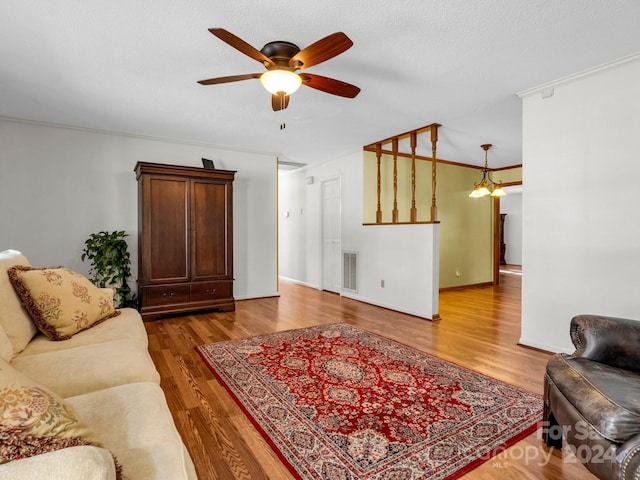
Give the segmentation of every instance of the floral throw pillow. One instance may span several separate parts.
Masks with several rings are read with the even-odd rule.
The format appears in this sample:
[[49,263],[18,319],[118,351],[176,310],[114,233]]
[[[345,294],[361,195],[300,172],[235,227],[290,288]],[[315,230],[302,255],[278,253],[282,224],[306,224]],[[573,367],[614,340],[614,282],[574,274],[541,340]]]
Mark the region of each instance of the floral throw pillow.
[[[73,446],[90,445],[102,447],[98,439],[85,423],[79,420],[73,408],[57,395],[20,372],[4,360],[0,359],[0,464]],[[117,480],[124,480],[121,467],[114,457]]]
[[14,266],[8,270],[9,277],[25,308],[40,331],[52,340],[67,340],[75,334],[121,313],[114,308],[112,296],[97,287],[81,274],[60,266],[39,268],[24,266]]
[[[61,439],[69,439],[77,437],[98,446],[98,440],[85,424],[79,420],[72,407],[57,395],[26,376],[5,361],[0,360],[0,426],[5,434],[42,437],[55,437]],[[0,462],[10,460],[6,456],[8,452],[2,451]]]
[[79,437],[61,438],[53,436],[41,436],[29,434],[23,434],[19,427],[7,427],[0,424],[0,463],[4,463],[13,460],[17,460],[73,446],[95,445]]

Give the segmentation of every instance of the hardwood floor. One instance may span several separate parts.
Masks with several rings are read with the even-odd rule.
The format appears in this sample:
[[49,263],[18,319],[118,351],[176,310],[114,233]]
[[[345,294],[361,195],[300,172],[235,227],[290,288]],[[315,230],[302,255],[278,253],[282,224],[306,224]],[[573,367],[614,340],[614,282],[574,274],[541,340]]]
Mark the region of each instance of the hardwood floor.
[[[199,314],[163,319],[147,323],[151,355],[161,375],[161,382],[177,426],[194,461],[200,480],[225,479],[293,479],[291,474],[224,389],[215,379],[193,348],[197,345],[265,333],[320,324],[343,322],[354,324],[471,369],[537,393],[542,393],[544,369],[550,354],[517,345],[520,335],[520,276],[506,274],[501,276],[501,286],[442,292],[440,296],[441,321],[435,323],[302,286],[280,282],[281,297],[239,301],[235,312]],[[510,479],[596,479],[569,454],[544,447],[538,432],[526,438],[498,456],[462,477],[467,480]]]

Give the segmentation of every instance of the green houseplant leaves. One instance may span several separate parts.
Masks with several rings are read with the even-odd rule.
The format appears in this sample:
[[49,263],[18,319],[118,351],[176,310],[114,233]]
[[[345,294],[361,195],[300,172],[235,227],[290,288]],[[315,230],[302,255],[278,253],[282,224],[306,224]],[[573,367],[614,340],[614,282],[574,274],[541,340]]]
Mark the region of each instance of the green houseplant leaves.
[[91,262],[89,272],[92,281],[99,287],[111,287],[115,289],[114,300],[118,308],[137,306],[137,298],[128,285],[128,280],[131,275],[131,267],[130,256],[125,238],[127,234],[123,231],[110,232],[102,231],[90,235],[86,241],[81,258],[83,262],[87,259]]

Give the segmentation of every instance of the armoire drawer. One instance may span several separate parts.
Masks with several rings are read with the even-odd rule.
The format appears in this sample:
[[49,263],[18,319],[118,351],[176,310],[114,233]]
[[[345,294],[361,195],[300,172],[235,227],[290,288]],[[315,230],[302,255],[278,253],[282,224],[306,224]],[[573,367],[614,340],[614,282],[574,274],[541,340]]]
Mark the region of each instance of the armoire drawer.
[[203,282],[199,283],[191,283],[191,294],[190,298],[192,302],[203,302],[212,300],[225,299],[232,297],[232,286],[231,282]]
[[180,285],[168,285],[143,287],[142,296],[142,307],[146,306],[167,305],[179,303],[185,303],[189,302],[190,296],[190,288],[188,284],[182,284]]

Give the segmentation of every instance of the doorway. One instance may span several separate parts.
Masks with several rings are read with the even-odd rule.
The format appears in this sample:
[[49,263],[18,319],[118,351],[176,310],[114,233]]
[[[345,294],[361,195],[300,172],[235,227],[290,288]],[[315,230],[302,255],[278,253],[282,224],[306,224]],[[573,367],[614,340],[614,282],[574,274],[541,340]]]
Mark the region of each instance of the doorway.
[[341,293],[341,208],[341,179],[338,177],[330,179],[321,182],[321,227],[322,249],[322,289],[336,293]]
[[523,188],[521,183],[503,187],[508,196],[494,199],[494,227],[499,227],[494,232],[494,284],[498,284],[502,274],[506,273],[522,275],[522,200]]

